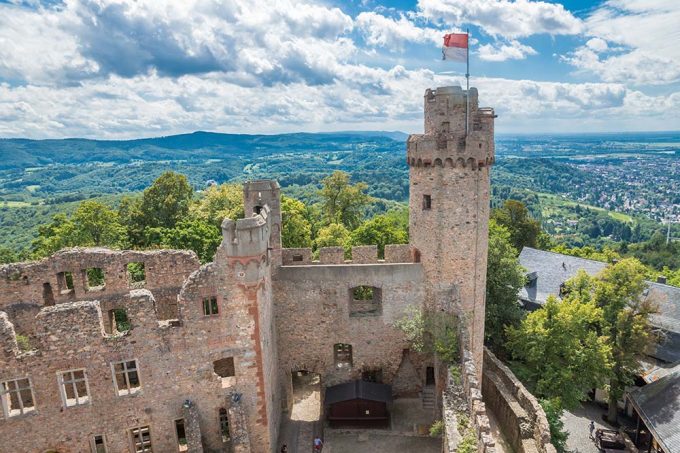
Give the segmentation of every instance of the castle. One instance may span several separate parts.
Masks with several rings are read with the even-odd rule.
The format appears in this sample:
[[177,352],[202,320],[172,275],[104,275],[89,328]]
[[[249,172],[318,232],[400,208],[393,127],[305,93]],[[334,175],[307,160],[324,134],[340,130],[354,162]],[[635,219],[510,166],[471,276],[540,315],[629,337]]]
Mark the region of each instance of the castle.
[[[413,308],[457,315],[464,323],[463,358],[472,364],[463,379],[479,401],[482,368],[489,199],[489,170],[494,161],[494,111],[478,107],[476,88],[465,92],[456,86],[427,90],[424,99],[425,133],[408,137],[407,159],[410,170],[410,244],[385,246],[384,259],[378,259],[376,246],[353,247],[351,260],[346,260],[342,248],[321,248],[316,262],[310,249],[282,249],[280,191],[275,181],[251,181],[244,184],[245,219],[222,222],[223,239],[212,263],[201,266],[193,252],[165,250],[143,252],[100,249],[69,249],[37,262],[6,265],[0,268],[0,451],[13,452],[178,452],[177,432],[183,432],[189,452],[275,452],[282,414],[292,406],[292,374],[298,371],[317,372],[324,387],[362,377],[363,373],[379,372],[396,396],[418,394],[428,380],[435,380],[437,412],[441,410],[449,376],[437,357],[412,352],[404,332],[393,325]],[[482,421],[484,410],[482,400],[473,405]]]

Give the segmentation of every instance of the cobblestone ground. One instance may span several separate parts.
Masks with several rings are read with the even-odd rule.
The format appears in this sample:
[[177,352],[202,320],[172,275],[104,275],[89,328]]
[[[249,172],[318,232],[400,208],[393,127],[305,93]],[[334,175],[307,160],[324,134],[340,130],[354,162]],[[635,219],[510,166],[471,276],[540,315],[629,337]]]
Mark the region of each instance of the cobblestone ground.
[[599,451],[590,437],[589,426],[591,420],[595,422],[595,429],[601,428],[614,429],[602,419],[602,414],[605,414],[605,410],[593,403],[584,403],[582,407],[572,411],[565,411],[562,419],[565,429],[569,434],[567,442],[567,450],[573,453],[599,453]]

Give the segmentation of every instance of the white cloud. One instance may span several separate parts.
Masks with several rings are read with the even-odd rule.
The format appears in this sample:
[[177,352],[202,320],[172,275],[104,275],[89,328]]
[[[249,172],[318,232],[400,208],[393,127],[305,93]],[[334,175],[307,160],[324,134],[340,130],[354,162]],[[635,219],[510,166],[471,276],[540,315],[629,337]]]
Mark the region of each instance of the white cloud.
[[419,43],[430,42],[441,46],[445,32],[432,28],[424,27],[420,27],[403,15],[396,19],[388,17],[372,12],[361,12],[356,19],[356,26],[363,34],[367,43],[372,46],[386,47],[390,49],[399,49],[404,42],[415,42]]
[[423,16],[435,22],[453,24],[470,23],[481,27],[487,32],[493,35],[509,38],[519,38],[544,33],[553,35],[566,34],[576,34],[580,32],[582,27],[580,20],[575,17],[560,4],[526,0],[418,0],[418,8]]
[[502,43],[486,44],[479,47],[479,53],[480,59],[487,61],[497,61],[497,62],[515,59],[518,60],[524,59],[528,55],[536,55],[537,53],[532,47],[524,45],[515,40],[511,40],[507,43]]
[[71,0],[59,7],[31,9],[0,4],[0,78],[32,82],[71,83],[93,77],[106,77],[111,74],[132,77],[154,70],[169,77],[218,71],[231,75],[232,80],[242,83],[270,85],[281,82],[305,81],[310,84],[328,83],[333,76],[329,69],[355,51],[353,41],[342,38],[353,26],[353,20],[339,9],[299,1],[233,0],[221,3],[208,0],[184,0],[180,2],[160,2],[152,0]]
[[[593,72],[606,82],[626,82],[638,85],[649,84],[669,84],[680,80],[680,48],[677,44],[680,40],[680,3],[675,0],[610,0],[595,10],[585,21],[585,33],[589,36],[594,36],[587,43],[566,56],[565,60],[580,70]],[[611,50],[607,42],[620,46]]]

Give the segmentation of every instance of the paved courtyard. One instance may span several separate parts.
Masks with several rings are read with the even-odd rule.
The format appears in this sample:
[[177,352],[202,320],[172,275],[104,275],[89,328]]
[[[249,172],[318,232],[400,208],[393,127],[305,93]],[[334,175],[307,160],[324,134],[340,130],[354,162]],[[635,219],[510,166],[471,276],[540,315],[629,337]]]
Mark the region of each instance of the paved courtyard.
[[589,402],[583,403],[582,407],[572,411],[565,411],[562,419],[564,423],[564,428],[570,433],[567,442],[567,450],[573,453],[599,453],[594,442],[590,437],[589,426],[591,420],[595,422],[595,429],[601,428],[614,429],[602,419],[602,415],[606,413],[605,410],[596,404]]
[[326,441],[323,451],[325,453],[393,453],[397,452],[404,453],[441,453],[441,439],[428,437],[399,435],[393,432],[373,430],[367,431],[360,431],[356,430],[350,431],[325,429]]

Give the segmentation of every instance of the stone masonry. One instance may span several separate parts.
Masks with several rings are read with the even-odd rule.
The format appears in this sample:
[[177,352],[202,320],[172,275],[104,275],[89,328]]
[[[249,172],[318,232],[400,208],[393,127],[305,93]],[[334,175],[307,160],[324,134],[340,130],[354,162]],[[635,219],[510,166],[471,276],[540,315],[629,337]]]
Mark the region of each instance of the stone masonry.
[[[223,239],[212,262],[201,266],[193,252],[166,250],[145,252],[69,248],[39,262],[0,266],[0,452],[143,452],[275,452],[283,412],[291,408],[293,400],[292,375],[300,370],[319,374],[323,388],[370,374],[393,386],[394,395],[417,395],[434,373],[439,402],[448,378],[437,358],[412,351],[404,333],[393,324],[416,308],[459,314],[470,334],[462,346],[472,374],[467,387],[483,420],[483,404],[476,385],[481,379],[489,199],[489,168],[494,161],[493,110],[478,108],[476,89],[465,92],[454,86],[425,92],[425,134],[409,136],[407,157],[410,168],[410,244],[386,246],[385,259],[378,259],[376,246],[354,247],[348,260],[342,247],[320,249],[317,262],[309,249],[281,249],[280,189],[275,181],[251,181],[244,184],[245,219],[222,222]],[[465,135],[465,97],[470,96],[469,134]],[[480,434],[480,451],[494,443]],[[479,422],[485,436],[487,423]]]

